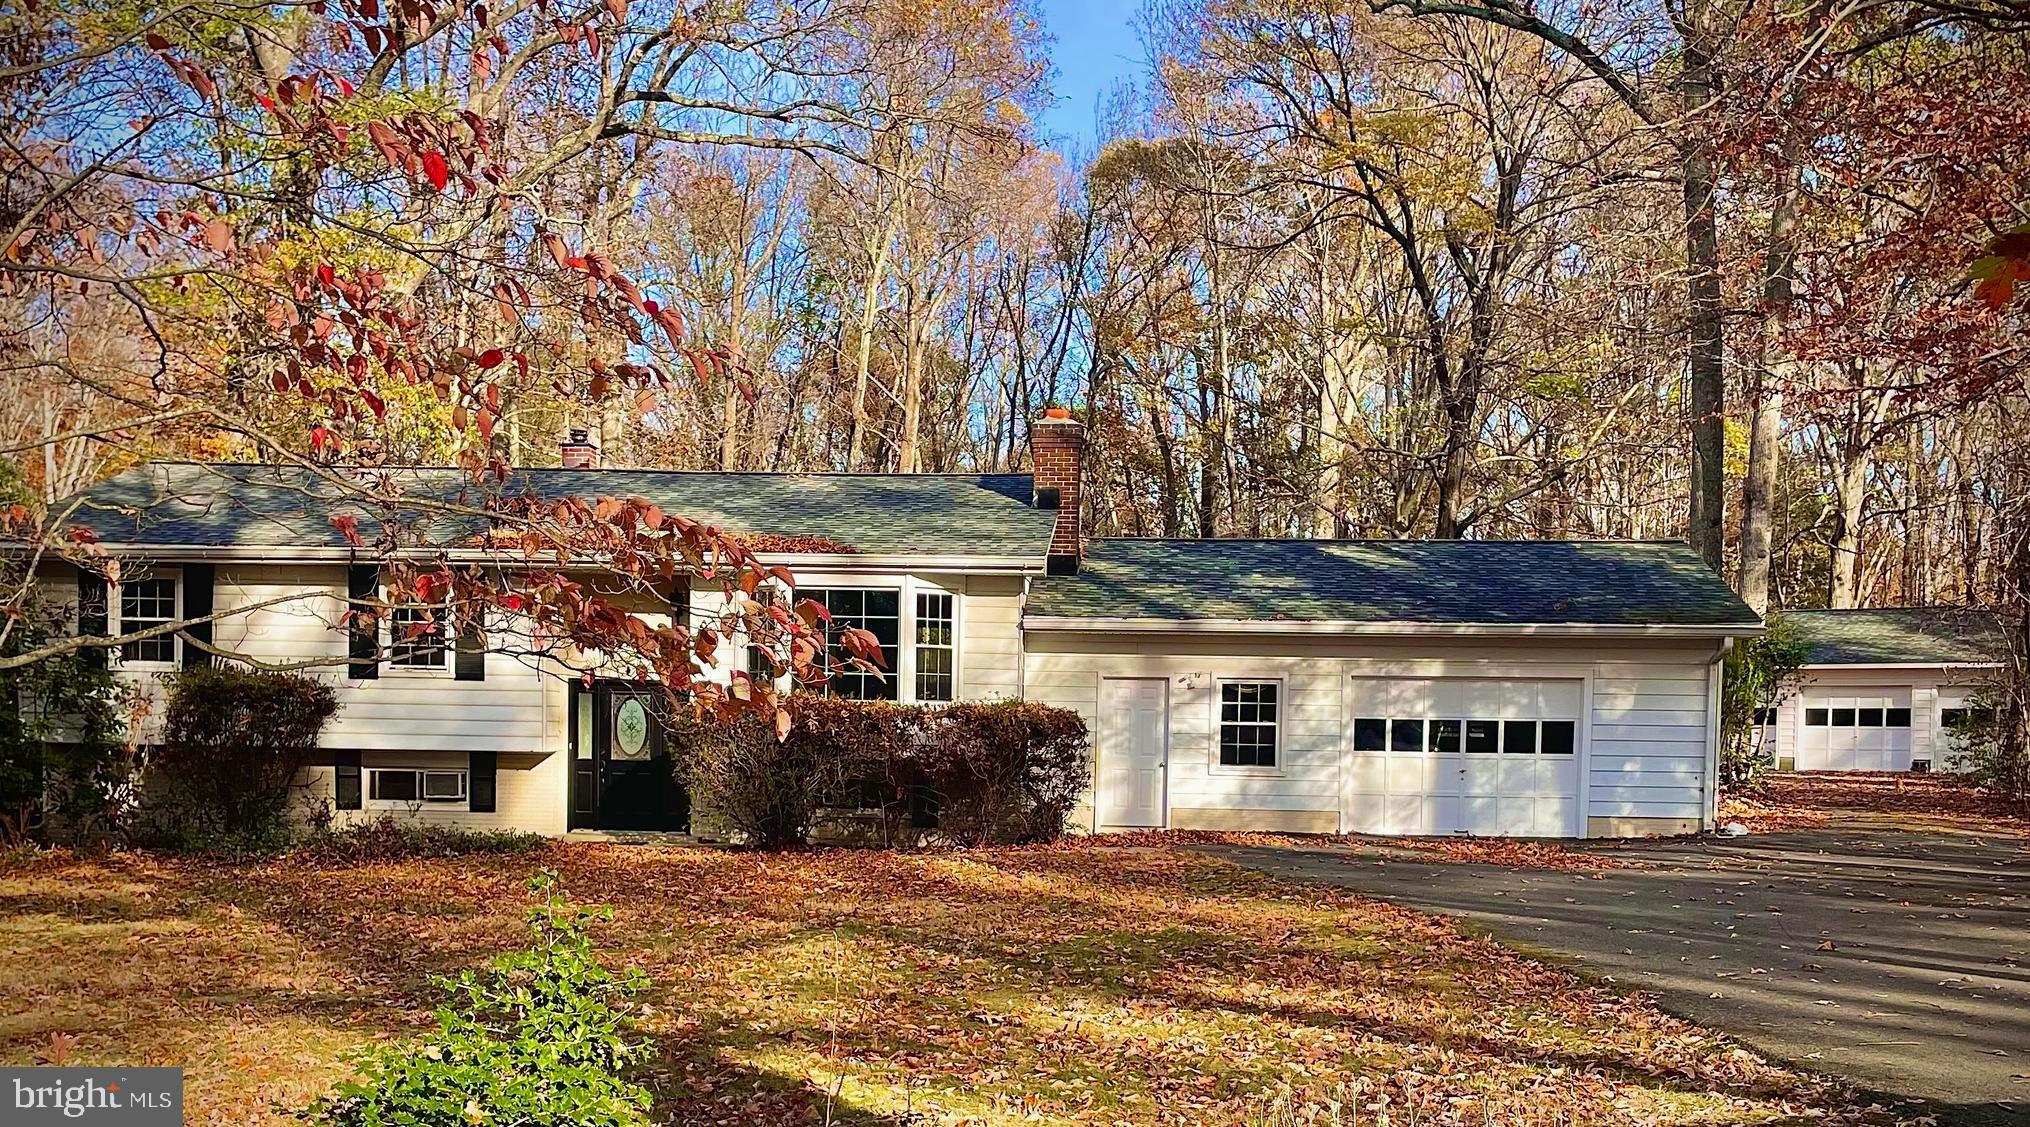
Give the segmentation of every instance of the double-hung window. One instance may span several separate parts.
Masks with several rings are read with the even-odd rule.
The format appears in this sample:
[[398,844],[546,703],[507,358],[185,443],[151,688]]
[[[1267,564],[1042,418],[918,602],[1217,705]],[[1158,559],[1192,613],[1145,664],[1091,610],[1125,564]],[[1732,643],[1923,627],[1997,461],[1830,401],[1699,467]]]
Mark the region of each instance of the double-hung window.
[[422,670],[440,670],[447,667],[449,650],[449,605],[421,605],[405,604],[392,607],[389,613],[390,631],[389,664],[395,668]]
[[[169,577],[154,577],[123,581],[119,586],[119,632],[129,634],[164,625],[178,618],[178,596],[176,579]],[[122,662],[174,663],[177,655],[177,639],[172,632],[124,642],[121,647]]]
[[1219,685],[1218,763],[1225,767],[1276,768],[1278,761],[1280,718],[1280,683],[1275,681],[1223,681]]
[[[830,621],[822,623],[826,642],[822,663],[827,679],[821,690],[829,695],[855,699],[898,700],[898,656],[901,622],[901,592],[892,588],[805,588],[797,590],[797,597],[826,607]],[[853,664],[853,655],[839,639],[848,628],[863,629],[873,634],[879,643],[881,671],[869,673]]]
[[946,702],[955,699],[955,640],[954,596],[944,592],[921,591],[916,594],[914,631],[915,699],[924,702]]

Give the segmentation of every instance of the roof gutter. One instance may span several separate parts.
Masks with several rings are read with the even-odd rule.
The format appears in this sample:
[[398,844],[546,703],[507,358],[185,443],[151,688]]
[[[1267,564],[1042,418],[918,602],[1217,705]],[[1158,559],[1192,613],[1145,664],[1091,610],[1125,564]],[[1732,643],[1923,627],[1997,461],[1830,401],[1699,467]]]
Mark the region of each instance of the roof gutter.
[[1567,623],[1503,623],[1335,620],[1175,619],[1025,615],[1022,622],[1024,630],[1114,633],[1372,635],[1599,637],[1672,637],[1720,639],[1760,635],[1766,630],[1762,624],[1686,625],[1618,625]]
[[1989,670],[2002,668],[2003,663],[1999,661],[1934,661],[1930,662],[1858,662],[1854,663],[1838,662],[1808,663],[1799,668],[1806,670],[1878,670],[1937,669],[1945,671],[1964,670]]
[[[134,556],[161,562],[252,562],[285,564],[348,563],[363,559],[445,560],[451,563],[559,567],[553,558],[527,557],[512,549],[456,548],[400,548],[381,552],[368,548],[225,545],[212,547],[106,543],[98,545],[108,554]],[[762,565],[826,571],[876,570],[939,571],[1027,575],[1042,575],[1046,567],[1042,556],[938,554],[808,553],[756,552],[755,557]],[[564,562],[563,568],[598,566],[597,556]]]

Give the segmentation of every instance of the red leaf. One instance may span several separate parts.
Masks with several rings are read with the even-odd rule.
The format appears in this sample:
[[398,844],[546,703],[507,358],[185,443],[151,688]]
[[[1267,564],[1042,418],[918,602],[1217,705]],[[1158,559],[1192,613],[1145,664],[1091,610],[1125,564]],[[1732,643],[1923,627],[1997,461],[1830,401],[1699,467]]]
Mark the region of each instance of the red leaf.
[[358,525],[357,518],[349,514],[338,514],[329,518],[332,525],[353,547],[363,546],[363,541],[358,531]]
[[495,368],[504,361],[505,356],[502,350],[496,348],[486,350],[477,357],[477,364],[482,370]]
[[437,190],[442,191],[448,183],[448,167],[443,155],[435,151],[425,151],[422,156],[424,170],[429,181]]
[[219,254],[229,253],[234,247],[234,233],[232,225],[222,218],[215,218],[205,225],[202,236],[202,241],[207,248]]

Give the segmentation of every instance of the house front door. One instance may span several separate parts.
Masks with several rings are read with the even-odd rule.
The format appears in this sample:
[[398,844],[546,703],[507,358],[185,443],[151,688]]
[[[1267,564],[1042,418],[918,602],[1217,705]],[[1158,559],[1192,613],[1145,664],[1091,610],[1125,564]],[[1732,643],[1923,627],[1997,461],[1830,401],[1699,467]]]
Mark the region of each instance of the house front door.
[[689,825],[689,803],[671,762],[666,719],[669,698],[662,687],[623,681],[596,680],[591,693],[578,695],[579,705],[592,709],[592,824],[598,829],[686,831]]

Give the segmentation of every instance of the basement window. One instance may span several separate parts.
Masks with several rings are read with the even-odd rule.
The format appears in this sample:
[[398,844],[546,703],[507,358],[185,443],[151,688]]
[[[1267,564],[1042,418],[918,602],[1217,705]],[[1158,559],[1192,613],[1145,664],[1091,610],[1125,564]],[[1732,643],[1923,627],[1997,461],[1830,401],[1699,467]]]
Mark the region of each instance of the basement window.
[[402,769],[372,769],[368,771],[368,796],[371,801],[385,805],[402,805],[464,803],[468,801],[469,773],[459,770]]

